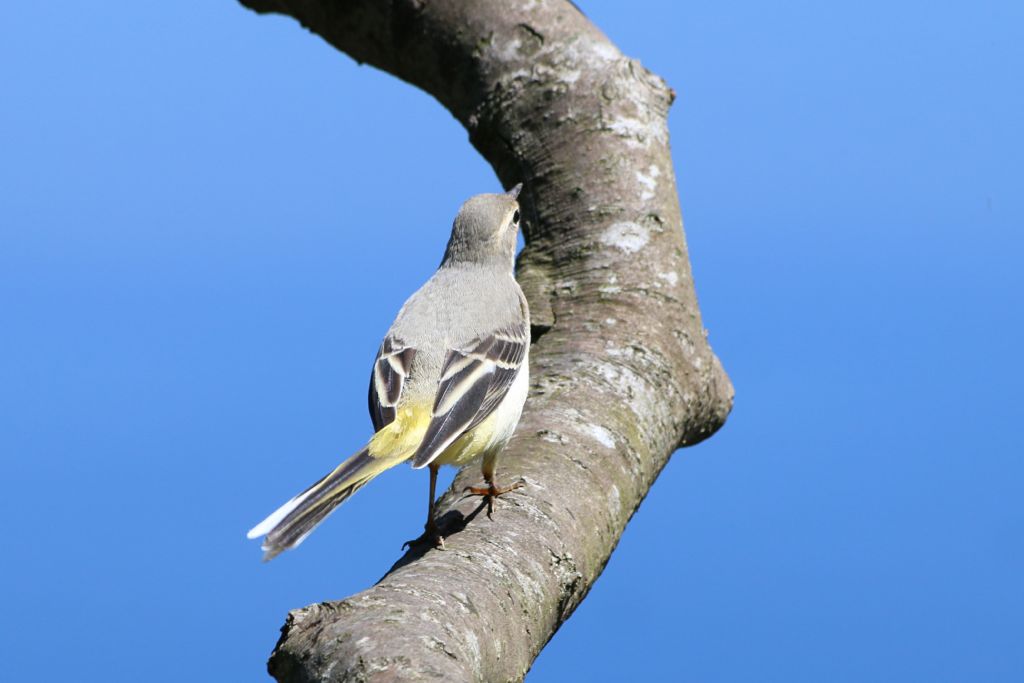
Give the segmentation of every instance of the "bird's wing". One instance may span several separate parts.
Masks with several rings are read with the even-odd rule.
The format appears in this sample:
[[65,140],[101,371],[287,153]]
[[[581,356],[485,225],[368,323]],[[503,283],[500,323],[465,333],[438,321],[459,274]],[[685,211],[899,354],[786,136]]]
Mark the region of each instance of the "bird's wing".
[[426,466],[465,432],[475,427],[490,415],[505,397],[522,367],[530,341],[528,324],[523,320],[478,338],[461,348],[448,350],[443,364],[430,422],[423,438],[412,459],[414,469]]
[[395,407],[398,403],[406,380],[411,369],[416,350],[407,346],[389,334],[384,340],[379,350],[373,366],[370,379],[368,401],[370,416],[377,433],[395,419]]

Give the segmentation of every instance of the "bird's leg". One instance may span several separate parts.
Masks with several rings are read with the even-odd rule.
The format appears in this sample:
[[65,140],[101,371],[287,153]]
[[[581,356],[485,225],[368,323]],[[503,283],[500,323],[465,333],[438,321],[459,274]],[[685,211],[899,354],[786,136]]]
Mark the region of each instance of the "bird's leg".
[[440,532],[434,517],[436,483],[438,472],[440,466],[436,463],[432,463],[428,466],[430,475],[429,486],[429,496],[427,520],[425,524],[425,531],[419,538],[408,541],[402,545],[403,549],[410,546],[425,542],[429,542],[436,548],[444,550],[444,539]]
[[434,546],[440,549],[444,549],[444,539],[441,535],[434,516],[436,483],[440,465],[433,463],[429,465],[429,495],[428,512],[424,535],[428,540],[432,540]]
[[487,455],[483,461],[482,472],[486,485],[485,487],[466,487],[463,493],[485,497],[487,504],[487,512],[488,518],[492,518],[494,500],[501,495],[520,488],[524,486],[524,482],[520,481],[504,487],[500,487],[495,484],[496,456]]

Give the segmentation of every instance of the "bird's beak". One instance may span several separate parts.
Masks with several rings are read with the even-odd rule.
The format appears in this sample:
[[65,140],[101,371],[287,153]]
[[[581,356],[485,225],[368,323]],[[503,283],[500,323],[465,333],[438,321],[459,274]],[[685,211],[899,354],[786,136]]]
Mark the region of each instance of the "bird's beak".
[[518,196],[522,188],[522,183],[520,182],[507,192],[506,194],[515,200]]

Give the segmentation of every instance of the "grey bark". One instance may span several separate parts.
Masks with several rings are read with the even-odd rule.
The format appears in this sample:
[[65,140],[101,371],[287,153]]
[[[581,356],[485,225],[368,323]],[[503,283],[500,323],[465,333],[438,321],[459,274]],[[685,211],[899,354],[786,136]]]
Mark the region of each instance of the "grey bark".
[[478,467],[465,468],[438,504],[448,550],[410,551],[372,588],[342,601],[322,603],[291,611],[267,668],[280,681],[520,681],[551,636],[579,604],[602,571],[625,526],[674,450],[706,438],[723,424],[732,406],[733,388],[706,341],[692,281],[668,143],[667,114],[674,94],[661,79],[624,55],[569,2],[558,0],[491,1],[457,0],[241,0],[252,10],[288,14],[358,61],[373,65],[431,93],[468,129],[471,142],[492,165],[507,188],[522,180],[526,243],[517,272],[529,299],[534,321],[530,395],[519,429],[498,463],[500,479],[524,478],[528,486],[499,499],[493,522],[480,513],[479,499],[462,497],[463,487],[480,483]]

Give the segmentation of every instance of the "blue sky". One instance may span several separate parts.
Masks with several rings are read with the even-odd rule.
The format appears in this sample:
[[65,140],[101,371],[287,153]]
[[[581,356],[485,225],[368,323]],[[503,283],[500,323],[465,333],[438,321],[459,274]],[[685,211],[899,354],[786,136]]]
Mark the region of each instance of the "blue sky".
[[[259,680],[287,609],[360,591],[380,577],[421,523],[424,475],[401,467],[364,489],[298,551],[265,566],[243,531],[366,439],[365,381],[378,342],[401,303],[437,266],[454,212],[464,197],[499,186],[456,122],[427,95],[341,55],[284,18],[259,17],[230,2],[17,3],[5,8],[0,35],[0,439],[5,529],[0,647],[9,680]],[[1016,2],[581,2],[583,9],[627,53],[667,79],[679,95],[671,115],[673,149],[696,281],[710,339],[737,386],[736,408],[721,434],[672,458],[589,597],[543,652],[528,680],[830,681],[1018,681],[1024,679],[1024,533],[1021,384],[1024,112],[1024,6]],[[370,258],[385,238],[399,267],[384,280]]]

